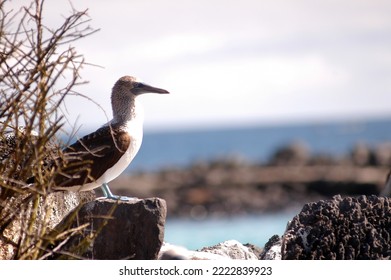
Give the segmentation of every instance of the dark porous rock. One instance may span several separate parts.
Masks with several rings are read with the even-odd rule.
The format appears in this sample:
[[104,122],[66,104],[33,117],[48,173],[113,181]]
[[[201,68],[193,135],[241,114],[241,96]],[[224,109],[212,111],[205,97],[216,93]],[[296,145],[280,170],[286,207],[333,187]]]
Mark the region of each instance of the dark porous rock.
[[[69,219],[73,220],[72,224],[70,228],[85,227],[67,243],[62,248],[62,252],[67,251],[71,254],[54,255],[54,258],[73,258],[117,260],[120,259],[157,259],[164,237],[164,228],[167,210],[165,201],[159,198],[155,198],[139,199],[135,198],[128,201],[118,201],[107,199],[100,199],[87,203],[64,220],[64,224],[69,224]],[[60,226],[57,231],[61,232],[64,231],[64,226]]]
[[204,252],[211,253],[227,257],[231,259],[252,260],[258,260],[258,258],[256,254],[250,249],[246,246],[243,245],[239,242],[235,240],[229,240],[210,247],[207,247],[203,248],[199,251]]
[[341,196],[336,196],[331,200],[322,201],[306,204],[298,215],[294,217],[288,226],[283,238],[282,247],[282,259],[391,259],[391,199],[386,197],[370,196],[351,197],[341,198]]
[[281,237],[277,235],[273,235],[265,245],[263,250],[260,255],[260,259],[263,260],[281,260]]

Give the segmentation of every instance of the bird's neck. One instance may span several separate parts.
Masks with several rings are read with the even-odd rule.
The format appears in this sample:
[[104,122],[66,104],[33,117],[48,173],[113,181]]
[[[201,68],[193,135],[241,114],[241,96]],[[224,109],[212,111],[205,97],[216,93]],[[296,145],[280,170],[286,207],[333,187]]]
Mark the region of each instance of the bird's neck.
[[116,123],[123,124],[135,118],[136,118],[137,110],[137,103],[134,97],[127,96],[125,95],[120,98],[112,99],[113,121],[113,123]]
[[113,124],[117,124],[121,126],[127,126],[131,122],[136,122],[141,124],[143,123],[144,115],[143,109],[141,104],[134,99],[136,98],[131,98],[127,97],[128,100],[125,100],[126,98],[116,104],[112,101],[113,113],[113,119],[111,123]]

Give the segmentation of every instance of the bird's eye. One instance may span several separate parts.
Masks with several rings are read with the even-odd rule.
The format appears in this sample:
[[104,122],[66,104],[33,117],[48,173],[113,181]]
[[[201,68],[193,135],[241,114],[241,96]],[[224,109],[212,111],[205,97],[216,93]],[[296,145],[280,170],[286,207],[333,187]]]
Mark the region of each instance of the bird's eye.
[[140,90],[144,88],[145,86],[145,84],[141,82],[136,82],[133,84],[133,88],[140,89]]

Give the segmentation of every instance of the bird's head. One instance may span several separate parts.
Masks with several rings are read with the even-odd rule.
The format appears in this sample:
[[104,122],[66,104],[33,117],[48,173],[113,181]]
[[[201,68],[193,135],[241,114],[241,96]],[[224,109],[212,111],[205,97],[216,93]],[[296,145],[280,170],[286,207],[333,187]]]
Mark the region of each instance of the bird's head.
[[136,96],[145,93],[153,93],[166,94],[170,93],[166,90],[160,88],[154,87],[139,81],[137,78],[130,76],[124,76],[119,79],[115,84],[113,88],[113,94],[115,93],[119,93],[122,95],[126,94],[127,95],[132,95]]
[[112,90],[111,100],[114,120],[120,122],[125,121],[131,119],[135,117],[135,98],[139,95],[145,93],[153,93],[166,94],[170,93],[166,90],[154,87],[141,82],[134,77],[128,76],[124,76],[119,79],[115,84]]

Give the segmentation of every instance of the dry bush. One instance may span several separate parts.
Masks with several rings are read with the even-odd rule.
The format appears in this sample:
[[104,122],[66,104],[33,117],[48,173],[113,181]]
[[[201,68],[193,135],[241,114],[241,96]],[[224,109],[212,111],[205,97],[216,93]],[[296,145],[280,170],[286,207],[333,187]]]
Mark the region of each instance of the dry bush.
[[[44,0],[36,0],[18,10],[11,10],[9,1],[0,1],[0,192],[0,247],[12,246],[12,259],[38,259],[47,253],[47,225],[51,209],[47,200],[53,184],[53,175],[57,170],[47,166],[48,157],[61,154],[61,143],[54,137],[64,123],[60,108],[66,95],[77,94],[74,88],[84,83],[80,76],[80,71],[85,64],[84,57],[72,47],[72,43],[95,32],[89,25],[89,19],[86,11],[79,12],[72,8],[71,13],[63,18],[63,23],[55,28],[47,26],[44,20]],[[26,180],[32,176],[36,179],[34,185],[26,185]],[[19,225],[15,226],[15,221],[19,221]],[[12,224],[13,230],[9,230]]]

